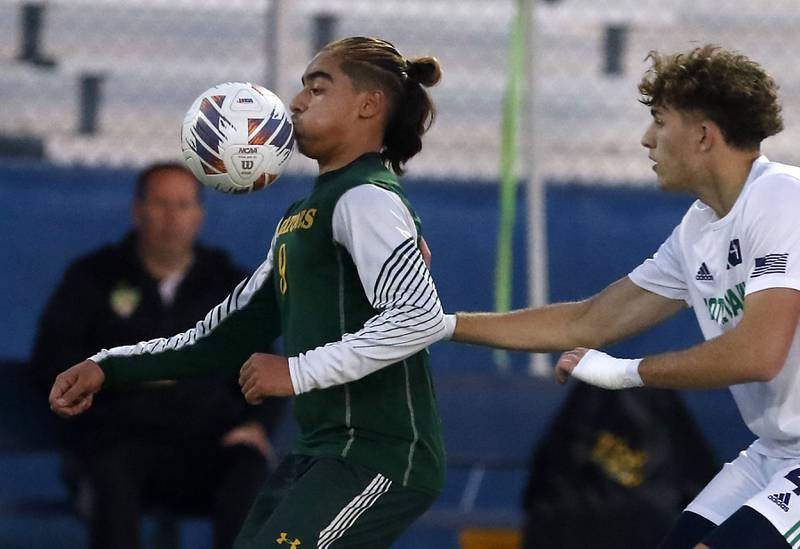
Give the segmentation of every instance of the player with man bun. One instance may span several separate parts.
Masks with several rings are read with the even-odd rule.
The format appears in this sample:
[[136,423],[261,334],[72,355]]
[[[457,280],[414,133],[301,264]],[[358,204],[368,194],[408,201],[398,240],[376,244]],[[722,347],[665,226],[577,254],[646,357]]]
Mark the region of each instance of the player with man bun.
[[[421,137],[433,120],[433,105],[425,88],[440,80],[440,66],[434,58],[404,59],[391,43],[374,38],[352,37],[329,44],[313,58],[302,78],[303,88],[290,104],[299,151],[318,161],[320,174],[310,195],[289,207],[276,229],[265,263],[193,329],[172,337],[103,351],[59,376],[49,397],[54,411],[68,416],[84,411],[102,385],[193,375],[241,366],[240,383],[247,402],[256,403],[270,395],[296,395],[294,408],[301,430],[294,452],[283,461],[257,498],[237,540],[237,549],[264,547],[386,547],[431,504],[443,484],[445,460],[426,347],[444,332],[443,312],[426,264],[427,248],[421,238],[419,222],[395,177],[421,148]],[[289,359],[259,352],[280,333]]]

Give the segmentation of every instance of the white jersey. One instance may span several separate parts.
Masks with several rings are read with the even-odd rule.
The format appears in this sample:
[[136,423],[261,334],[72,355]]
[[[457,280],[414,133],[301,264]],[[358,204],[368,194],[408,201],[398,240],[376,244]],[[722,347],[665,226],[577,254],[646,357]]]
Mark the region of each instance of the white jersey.
[[[628,275],[640,287],[668,298],[684,300],[693,307],[705,340],[715,338],[733,329],[742,319],[745,297],[749,294],[769,288],[800,288],[800,168],[772,162],[762,156],[755,161],[741,193],[728,214],[720,219],[711,208],[698,200],[691,206],[681,222],[652,258],[647,260]],[[735,385],[730,388],[745,423],[759,438],[751,448],[766,455],[781,457],[800,456],[800,335],[796,332],[786,360],[780,373],[771,382],[757,382]]]

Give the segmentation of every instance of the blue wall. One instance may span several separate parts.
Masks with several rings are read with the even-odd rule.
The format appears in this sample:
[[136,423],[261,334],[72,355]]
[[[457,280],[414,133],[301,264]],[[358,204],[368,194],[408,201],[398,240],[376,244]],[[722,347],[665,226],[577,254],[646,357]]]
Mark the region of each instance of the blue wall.
[[[25,359],[30,351],[38,316],[68,261],[104,243],[118,239],[129,226],[129,206],[135,173],[126,169],[94,169],[22,163],[0,167],[0,257],[4,258],[0,286],[4,312],[0,326],[0,357]],[[664,195],[655,190],[563,185],[549,186],[547,207],[550,260],[551,301],[586,297],[627,272],[655,250],[681,217],[690,201],[687,197]],[[407,193],[422,218],[425,235],[433,251],[433,273],[446,310],[491,310],[497,219],[497,187],[485,183],[406,180]],[[227,248],[239,262],[251,269],[262,260],[273,230],[286,205],[310,190],[311,178],[286,176],[266,191],[242,197],[206,192],[207,221],[202,234],[204,241]],[[665,326],[616,348],[617,353],[636,354],[683,346],[699,337],[690,314],[685,313]],[[491,366],[490,351],[451,344],[438,344],[434,349],[435,365],[442,368],[483,369]],[[527,302],[524,197],[520,196],[515,240],[514,303],[517,308]],[[519,354],[512,358],[516,367],[521,369],[527,358]]]
[[[396,547],[457,547],[456,530],[448,521],[485,520],[485,515],[510,523],[520,520],[519,499],[526,476],[523,464],[567,393],[549,380],[519,375],[493,376],[490,350],[441,342],[432,348],[432,360],[451,465],[446,489],[428,515],[406,534]],[[37,318],[67,263],[77,256],[122,236],[129,226],[128,211],[135,173],[129,170],[67,168],[33,164],[0,166],[0,256],[3,262],[0,289],[3,311],[0,327],[0,358],[26,359],[31,349]],[[550,186],[546,195],[551,301],[579,299],[591,295],[626,273],[653,252],[679,221],[690,201],[688,197],[663,195],[654,189],[594,187],[565,183]],[[433,274],[446,310],[490,310],[494,301],[492,289],[497,229],[497,187],[486,183],[406,180],[405,187],[423,222],[425,236],[433,251]],[[227,248],[242,265],[252,268],[262,261],[274,227],[286,206],[309,191],[311,178],[284,177],[268,190],[245,197],[206,192],[207,220],[202,236],[206,242]],[[686,392],[687,403],[720,459],[730,459],[751,439],[726,391]],[[633,356],[686,346],[701,339],[691,314],[688,310],[658,328],[613,348],[620,355]],[[71,546],[82,546],[87,533],[74,517],[59,515],[43,523],[41,517],[0,517],[0,545],[18,535],[32,546],[48,546],[30,538],[30,523],[45,524],[48,532],[56,531]],[[515,258],[513,303],[519,308],[527,303],[524,196],[520,196],[514,247]],[[514,465],[509,469],[489,470],[476,496],[475,515],[465,514],[460,506],[472,477],[465,465],[476,459]],[[62,498],[56,455],[47,455],[33,475],[47,484],[44,496]],[[16,490],[27,486],[24,472],[39,463],[24,454],[18,466],[6,464]],[[191,547],[206,547],[209,536],[207,530],[181,530]],[[524,371],[528,356],[518,352],[511,359],[516,372]]]

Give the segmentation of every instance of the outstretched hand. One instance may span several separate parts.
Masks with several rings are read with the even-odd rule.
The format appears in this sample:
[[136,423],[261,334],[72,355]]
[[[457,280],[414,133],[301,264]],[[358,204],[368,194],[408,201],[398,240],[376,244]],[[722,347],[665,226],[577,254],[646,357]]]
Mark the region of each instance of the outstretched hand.
[[555,367],[555,376],[558,383],[565,384],[568,380],[576,366],[589,350],[586,348],[576,348],[561,355]]
[[639,372],[639,366],[643,359],[619,359],[600,351],[582,348],[578,348],[561,355],[555,369],[557,382],[564,384],[570,376],[598,387],[615,390],[643,386],[644,382]]
[[240,370],[239,383],[241,387],[241,391],[249,404],[260,404],[267,396],[286,396],[295,395],[289,371],[288,359],[284,357],[265,353],[254,353],[244,364]]
[[71,417],[84,412],[92,405],[93,395],[100,390],[105,379],[105,374],[96,362],[89,360],[85,360],[63,372],[56,377],[49,396],[50,409],[62,417]]

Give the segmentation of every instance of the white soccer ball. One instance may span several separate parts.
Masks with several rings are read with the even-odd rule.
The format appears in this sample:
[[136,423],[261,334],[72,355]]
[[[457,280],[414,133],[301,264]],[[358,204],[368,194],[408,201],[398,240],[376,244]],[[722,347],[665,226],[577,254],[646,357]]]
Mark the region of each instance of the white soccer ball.
[[249,83],[230,82],[217,85],[203,92],[194,102],[184,117],[181,135],[183,158],[188,167],[203,184],[220,191],[231,193],[246,193],[264,188],[274,182],[282,172],[291,157],[294,143],[294,132],[292,122],[285,106],[275,94],[263,87]]

